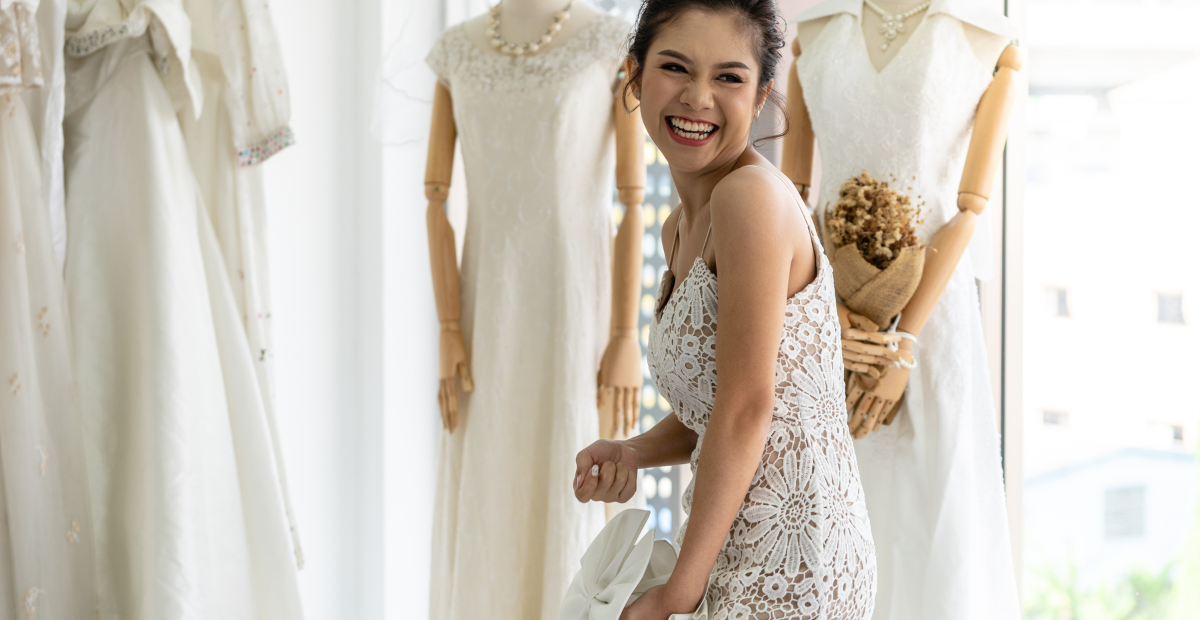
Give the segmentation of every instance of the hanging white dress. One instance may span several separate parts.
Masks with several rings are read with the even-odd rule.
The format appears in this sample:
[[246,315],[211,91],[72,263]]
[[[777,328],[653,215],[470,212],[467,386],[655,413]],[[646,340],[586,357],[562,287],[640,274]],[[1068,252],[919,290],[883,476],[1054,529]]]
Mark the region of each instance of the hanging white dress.
[[[917,367],[912,371],[902,408],[894,423],[855,443],[878,560],[879,584],[874,618],[878,620],[1013,620],[1020,617],[1003,490],[999,441],[971,255],[963,257],[913,350]],[[1009,41],[1015,31],[1003,16],[972,1],[935,0],[913,34],[882,71],[877,72],[869,58],[860,20],[861,0],[830,0],[802,15],[799,21],[833,16],[801,56],[796,68],[821,152],[823,179],[817,211],[822,214],[843,181],[865,170],[878,179],[900,178],[918,202],[924,202],[925,223],[917,233],[926,241],[957,212],[957,193],[978,102],[992,80],[993,67],[982,65],[968,43],[962,24],[968,23]]]
[[[79,418],[70,364],[67,324],[60,271],[54,253],[42,166],[42,151],[23,93],[44,85],[38,30],[37,0],[5,1],[0,2],[0,620],[74,619],[92,617],[95,603],[93,536]],[[41,116],[35,118],[39,128],[54,124]],[[61,118],[61,113],[41,104],[51,117]]]
[[463,330],[469,349],[476,390],[459,396],[461,423],[456,433],[443,435],[434,521],[431,617],[437,620],[553,620],[584,550],[604,524],[603,504],[579,504],[571,492],[575,454],[597,438],[596,377],[609,328],[611,208],[615,151],[612,105],[627,24],[618,18],[599,14],[562,45],[532,56],[510,57],[475,46],[459,24],[443,33],[427,60],[450,92],[467,182],[468,217],[461,263]]
[[283,466],[275,416],[272,317],[266,242],[266,203],[260,164],[294,142],[290,124],[290,93],[269,9],[264,4],[245,11],[243,0],[184,0],[192,26],[192,58],[204,90],[200,116],[188,105],[178,115],[192,166],[221,251],[224,267],[244,333],[263,405],[261,414],[269,425],[297,567],[303,568],[304,560]]
[[168,0],[137,2],[91,1],[71,4],[66,45],[68,58],[66,137],[67,219],[68,224],[66,272],[96,531],[100,619],[155,620],[230,618],[289,620],[301,618],[295,558],[280,480],[276,447],[239,306],[191,164],[175,110],[201,111],[200,73],[191,59],[191,23],[180,2]]

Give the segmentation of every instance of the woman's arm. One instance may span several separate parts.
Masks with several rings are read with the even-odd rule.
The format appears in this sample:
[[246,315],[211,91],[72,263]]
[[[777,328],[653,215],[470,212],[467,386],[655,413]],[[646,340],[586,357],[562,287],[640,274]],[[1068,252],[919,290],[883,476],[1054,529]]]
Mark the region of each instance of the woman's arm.
[[[637,489],[638,469],[682,464],[690,462],[690,456],[697,443],[697,434],[682,424],[672,412],[648,431],[630,439],[621,441],[599,440],[578,453],[574,487],[577,500],[585,503],[589,501],[626,502]],[[591,473],[593,466],[597,466],[596,476]]]
[[761,460],[769,432],[775,397],[776,366],[793,261],[798,260],[801,273],[812,273],[814,259],[810,250],[805,258],[796,256],[796,230],[808,234],[791,196],[769,172],[756,168],[742,168],[729,175],[715,190],[712,199],[713,242],[720,269],[720,326],[716,337],[718,388],[698,462],[688,527],[676,566],[661,595],[668,609],[676,613],[694,611],[704,594],[713,565],[740,509]]

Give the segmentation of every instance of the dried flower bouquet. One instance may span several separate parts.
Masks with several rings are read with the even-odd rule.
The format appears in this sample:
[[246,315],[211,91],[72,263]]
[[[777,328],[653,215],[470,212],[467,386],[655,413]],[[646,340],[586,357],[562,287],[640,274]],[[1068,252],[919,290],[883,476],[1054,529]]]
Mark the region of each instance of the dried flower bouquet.
[[919,205],[914,205],[909,196],[890,187],[888,182],[875,179],[865,172],[842,183],[837,202],[826,210],[825,225],[829,241],[834,249],[832,263],[836,293],[850,310],[866,317],[878,325],[885,326],[905,307],[918,286],[923,272],[925,247],[916,234],[916,229],[923,221],[919,213]]

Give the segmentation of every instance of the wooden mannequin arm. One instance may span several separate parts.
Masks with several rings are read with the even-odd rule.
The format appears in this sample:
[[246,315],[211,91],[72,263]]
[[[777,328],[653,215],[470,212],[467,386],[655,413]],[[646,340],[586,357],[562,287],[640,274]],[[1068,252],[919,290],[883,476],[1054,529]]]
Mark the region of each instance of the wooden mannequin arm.
[[643,221],[642,208],[646,175],[644,156],[645,129],[636,100],[626,98],[623,84],[613,106],[616,146],[616,178],[619,201],[627,207],[613,245],[612,304],[610,339],[602,358],[598,375],[598,401],[601,437],[609,439],[631,435],[636,427],[642,383],[641,350],[637,335],[638,305],[641,289]]
[[801,52],[799,40],[795,39],[792,45],[792,49],[795,59],[788,73],[787,105],[791,124],[791,130],[784,136],[781,167],[783,172],[790,178],[806,202],[809,198],[813,170],[815,137],[796,69]]
[[974,123],[973,131],[960,183],[958,202],[959,209],[982,213],[990,196],[997,170],[1002,160],[1012,111],[1018,92],[1015,83],[1023,63],[1022,51],[1011,44],[1001,53],[993,81],[981,99]]
[[627,208],[614,243],[611,336],[636,331],[638,318],[638,303],[641,287],[640,280],[643,261],[641,248],[644,225],[641,209],[644,198],[646,178],[644,155],[645,131],[639,109],[627,113],[625,105],[636,106],[636,101],[624,102],[623,91],[614,100],[614,116],[616,147],[616,177],[619,201]]
[[468,356],[460,325],[461,313],[461,286],[457,264],[454,233],[443,207],[449,194],[456,135],[451,96],[445,86],[439,83],[435,91],[425,181],[425,192],[428,202],[426,217],[433,287],[438,317],[441,327],[439,338],[439,405],[445,429],[453,433],[458,424],[458,378],[464,391],[469,392],[474,389]]
[[427,220],[431,269],[438,320],[445,326],[449,324],[456,327],[461,317],[461,291],[457,264],[454,232],[443,207],[449,195],[456,135],[451,96],[446,87],[439,82],[435,90],[425,178],[425,193],[428,201]]
[[1010,117],[1017,93],[1015,83],[1022,64],[1022,57],[1018,48],[1010,45],[1001,55],[994,80],[981,99],[960,185],[958,205],[961,212],[940,228],[927,246],[925,263],[921,282],[904,310],[898,329],[916,335],[920,333],[941,296],[975,230],[978,216],[986,206],[1003,152]]

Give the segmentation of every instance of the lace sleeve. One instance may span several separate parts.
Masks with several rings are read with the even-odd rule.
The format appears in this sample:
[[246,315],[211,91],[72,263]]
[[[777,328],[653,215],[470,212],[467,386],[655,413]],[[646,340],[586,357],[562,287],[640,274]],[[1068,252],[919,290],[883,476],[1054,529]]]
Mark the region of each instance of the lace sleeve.
[[454,36],[462,25],[458,25],[444,32],[439,38],[430,51],[425,60],[429,67],[434,71],[440,83],[449,88],[452,74],[458,63],[458,55],[454,47]]

